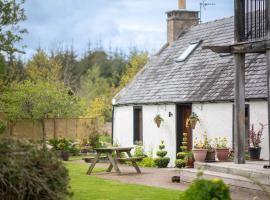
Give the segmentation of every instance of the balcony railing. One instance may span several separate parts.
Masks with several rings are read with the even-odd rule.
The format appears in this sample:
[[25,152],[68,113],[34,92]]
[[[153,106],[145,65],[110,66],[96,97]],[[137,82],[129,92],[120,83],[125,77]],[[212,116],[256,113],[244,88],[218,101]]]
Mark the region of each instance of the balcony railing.
[[254,41],[264,39],[266,36],[266,1],[268,0],[245,0],[245,32],[244,37],[241,41]]

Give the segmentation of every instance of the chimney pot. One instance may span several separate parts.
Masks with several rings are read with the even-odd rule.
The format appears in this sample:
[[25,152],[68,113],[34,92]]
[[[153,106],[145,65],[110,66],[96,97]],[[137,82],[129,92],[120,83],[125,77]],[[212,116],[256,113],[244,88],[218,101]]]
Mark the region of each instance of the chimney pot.
[[186,0],[178,0],[179,9],[185,10],[186,8]]

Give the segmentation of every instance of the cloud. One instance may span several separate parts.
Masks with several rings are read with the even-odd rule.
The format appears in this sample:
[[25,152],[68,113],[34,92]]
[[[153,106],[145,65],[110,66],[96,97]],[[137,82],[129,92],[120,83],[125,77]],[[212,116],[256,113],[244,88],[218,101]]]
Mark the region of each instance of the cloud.
[[[158,50],[166,41],[166,17],[165,12],[169,10],[177,9],[177,0],[85,0],[27,0],[25,6],[26,13],[29,18],[21,25],[28,29],[29,33],[25,37],[23,43],[27,45],[27,53],[26,57],[30,57],[36,48],[40,45],[44,48],[49,49],[55,48],[58,44],[67,45],[73,45],[79,54],[85,50],[89,41],[93,43],[101,40],[105,48],[111,47],[116,48],[126,49],[131,46],[135,46],[141,49]],[[206,21],[231,15],[233,3],[233,0],[213,0],[217,5],[214,7],[209,7],[203,14],[203,20]],[[195,10],[199,10],[199,3],[202,0],[191,0],[186,2],[188,3],[188,9]]]

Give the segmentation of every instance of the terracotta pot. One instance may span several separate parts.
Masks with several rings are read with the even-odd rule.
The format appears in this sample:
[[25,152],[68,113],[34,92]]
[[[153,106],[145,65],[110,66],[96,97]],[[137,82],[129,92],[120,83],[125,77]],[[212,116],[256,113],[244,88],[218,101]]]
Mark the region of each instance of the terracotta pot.
[[219,161],[227,161],[229,157],[230,152],[228,148],[224,149],[216,149],[216,151],[217,157]]
[[193,154],[195,161],[202,162],[204,162],[206,157],[207,151],[207,149],[193,149],[192,152],[193,150]]
[[249,147],[249,149],[250,159],[255,160],[259,160],[260,159],[261,147]]

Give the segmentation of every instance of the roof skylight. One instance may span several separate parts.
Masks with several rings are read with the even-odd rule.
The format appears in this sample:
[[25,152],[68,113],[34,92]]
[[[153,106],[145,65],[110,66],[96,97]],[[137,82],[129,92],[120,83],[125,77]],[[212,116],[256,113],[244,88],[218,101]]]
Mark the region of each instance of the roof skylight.
[[186,50],[174,61],[178,62],[182,62],[185,61],[190,54],[200,45],[201,41],[201,40],[194,42],[190,43],[190,44]]

